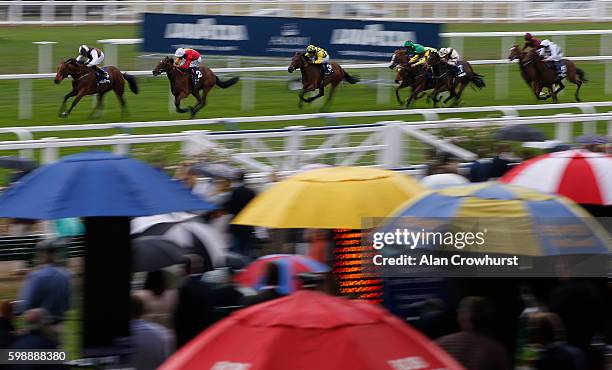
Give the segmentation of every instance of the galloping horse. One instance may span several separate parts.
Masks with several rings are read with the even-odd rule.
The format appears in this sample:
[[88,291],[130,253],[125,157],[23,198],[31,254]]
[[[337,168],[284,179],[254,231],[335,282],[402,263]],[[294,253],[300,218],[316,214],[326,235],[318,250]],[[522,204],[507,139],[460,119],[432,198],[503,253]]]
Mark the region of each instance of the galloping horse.
[[[291,63],[288,68],[288,73],[293,73],[296,69],[300,69],[302,76],[302,81],[303,87],[299,94],[299,107],[303,107],[303,102],[309,103],[324,95],[324,87],[331,83],[331,89],[324,105],[322,109],[327,108],[333,97],[337,87],[343,80],[353,84],[357,83],[359,79],[350,75],[338,64],[334,62],[330,63],[334,71],[328,76],[324,76],[320,65],[310,64],[304,53],[296,52],[292,59]],[[308,98],[304,98],[305,93],[319,89],[317,95]]]
[[[174,61],[171,57],[165,57],[160,61],[152,72],[155,77],[165,72],[170,82],[171,91],[175,98],[175,105],[177,113],[183,113],[190,112],[192,119],[197,112],[205,106],[208,93],[215,85],[224,89],[233,85],[239,81],[239,77],[233,77],[225,81],[221,80],[208,68],[204,66],[199,66],[202,76],[194,88],[191,76],[188,71],[184,72],[179,68],[175,66]],[[180,108],[180,101],[192,94],[197,100],[196,106],[186,109]],[[199,94],[202,90],[202,95]]]
[[[558,102],[557,94],[566,87],[558,78],[556,68],[549,68],[546,63],[542,61],[538,53],[533,49],[526,52],[520,50],[518,45],[515,44],[510,50],[509,60],[518,59],[520,71],[523,78],[532,89],[536,97],[542,101],[552,96],[553,102]],[[562,61],[566,67],[568,80],[577,85],[575,96],[576,101],[580,102],[579,92],[582,84],[588,81],[583,70],[579,69],[571,60],[563,59]],[[549,94],[545,96],[540,96],[544,87],[549,88]],[[554,84],[558,84],[559,88],[554,88]]]
[[[127,81],[131,90],[134,94],[138,94],[138,88],[135,77],[126,73],[122,73],[119,69],[113,66],[108,67],[107,71],[110,78],[110,83],[98,84],[95,72],[90,68],[78,62],[72,58],[60,63],[54,82],[58,84],[68,76],[72,76],[72,89],[69,93],[65,95],[60,108],[60,117],[67,117],[82,98],[87,95],[97,94],[97,99],[96,106],[89,116],[92,117],[103,104],[103,97],[108,91],[113,90],[116,94],[119,100],[121,106],[122,112],[125,112],[126,103],[123,97],[125,81]],[[68,98],[75,96],[75,97],[69,109],[64,111]]]
[[[460,61],[466,74],[462,77],[455,77],[452,68],[446,63],[442,59],[436,52],[430,54],[427,61],[427,65],[431,68],[432,74],[432,78],[436,81],[436,85],[431,95],[434,102],[434,106],[437,106],[438,100],[437,96],[440,92],[449,91],[450,93],[449,97],[444,100],[445,104],[454,97],[454,105],[459,104],[463,92],[466,86],[471,83],[479,89],[486,87],[483,76],[474,72],[470,64],[465,61]],[[458,91],[455,89],[459,87]]]
[[420,98],[423,95],[418,95],[421,93],[434,88],[434,82],[428,77],[425,69],[420,67],[411,67],[408,63],[408,56],[405,49],[398,49],[393,54],[389,68],[392,69],[399,65],[395,81],[398,85],[395,89],[396,98],[399,104],[403,105],[404,103],[399,94],[399,90],[408,87],[412,87],[412,93],[405,103],[405,107],[409,107],[413,100]]

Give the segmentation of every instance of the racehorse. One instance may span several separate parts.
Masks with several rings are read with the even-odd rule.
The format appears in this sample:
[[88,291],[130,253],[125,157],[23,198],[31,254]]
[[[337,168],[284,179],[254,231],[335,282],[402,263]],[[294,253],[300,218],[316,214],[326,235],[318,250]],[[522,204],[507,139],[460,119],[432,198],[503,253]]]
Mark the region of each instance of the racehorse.
[[[197,112],[205,106],[207,97],[210,91],[215,85],[224,89],[233,85],[239,81],[239,77],[233,77],[227,80],[221,80],[216,76],[212,70],[204,66],[199,66],[202,76],[194,88],[192,78],[189,71],[184,71],[174,65],[174,60],[170,57],[166,57],[160,60],[160,61],[152,72],[155,77],[165,72],[170,82],[171,91],[175,98],[175,105],[177,113],[183,113],[190,112],[192,119]],[[197,104],[193,107],[186,109],[180,107],[180,101],[192,94],[197,99]],[[202,90],[202,95],[199,94]]]
[[[107,71],[110,79],[110,83],[98,84],[96,75],[93,69],[86,66],[78,62],[73,57],[59,64],[54,82],[58,84],[68,76],[72,76],[72,89],[69,93],[65,95],[60,108],[60,117],[66,118],[82,98],[87,95],[97,94],[97,100],[96,105],[90,115],[91,118],[102,106],[104,95],[111,90],[115,91],[121,106],[122,112],[125,112],[126,104],[123,97],[125,81],[127,81],[131,90],[134,94],[138,94],[138,88],[135,77],[126,73],[122,73],[119,69],[113,66],[108,66]],[[75,97],[69,109],[64,111],[68,98]]]
[[[326,85],[331,84],[331,90],[329,91],[327,99],[322,109],[326,109],[334,96],[336,88],[342,81],[346,81],[351,84],[356,84],[359,80],[358,78],[350,75],[337,63],[333,62],[331,64],[333,71],[330,75],[324,76],[321,66],[310,63],[304,53],[296,52],[292,59],[288,69],[289,74],[300,68],[302,76],[302,83],[303,87],[299,94],[299,102],[298,106],[301,108],[304,102],[310,103],[320,97],[324,96],[324,90]],[[318,94],[308,98],[303,97],[307,93],[318,89]]]
[[[444,62],[438,53],[432,52],[428,57],[426,64],[431,69],[432,77],[436,82],[434,90],[431,95],[434,102],[434,106],[437,106],[439,93],[445,91],[450,91],[450,96],[443,101],[444,105],[454,98],[454,105],[458,105],[461,99],[461,96],[466,86],[471,83],[479,89],[486,87],[482,74],[480,75],[474,72],[469,62],[463,61],[458,62],[462,64],[465,75],[461,77],[455,77],[453,69],[451,66]],[[457,92],[457,86],[459,89]]]
[[[395,81],[398,85],[395,89],[396,98],[399,104],[403,105],[404,103],[400,97],[399,90],[408,87],[412,87],[412,93],[405,103],[405,107],[409,107],[412,101],[421,97],[425,93],[424,91],[434,88],[433,80],[427,78],[427,73],[425,69],[418,67],[411,67],[408,63],[408,56],[405,49],[398,49],[393,54],[389,68],[393,69],[399,65]],[[417,95],[422,92],[423,94]]]
[[[558,102],[557,94],[566,87],[558,77],[556,69],[548,66],[546,62],[543,62],[535,49],[532,49],[526,52],[519,50],[518,45],[514,45],[510,51],[509,60],[518,59],[522,77],[531,87],[536,97],[542,101],[552,96],[553,102]],[[579,92],[583,83],[588,82],[584,71],[580,69],[570,60],[566,59],[561,59],[566,67],[567,74],[566,76],[569,81],[577,85],[575,96],[576,101],[580,102]],[[544,96],[540,96],[544,87],[549,88],[549,94]],[[557,89],[553,88],[556,83],[559,87]]]

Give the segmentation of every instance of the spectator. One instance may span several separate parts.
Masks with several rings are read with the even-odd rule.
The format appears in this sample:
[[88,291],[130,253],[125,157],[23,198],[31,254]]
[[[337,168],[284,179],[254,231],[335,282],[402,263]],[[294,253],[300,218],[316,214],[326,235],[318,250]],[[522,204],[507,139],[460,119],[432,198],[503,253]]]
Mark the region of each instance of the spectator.
[[438,344],[444,349],[467,369],[472,370],[503,370],[510,369],[509,364],[509,359],[505,350],[497,341],[483,334],[488,331],[492,316],[491,310],[488,302],[485,298],[479,297],[466,297],[461,301],[458,311],[458,321],[460,328],[460,332],[444,336],[437,340]]
[[195,255],[188,255],[186,258],[184,268],[185,277],[178,291],[178,299],[173,319],[176,334],[177,350],[213,323],[214,319],[213,312],[213,304],[211,298],[211,292],[205,283],[201,281],[203,269],[203,262],[202,257]]
[[176,305],[177,297],[177,290],[169,288],[166,274],[163,271],[159,270],[148,273],[142,290],[139,290],[134,293],[143,303],[145,307],[145,313],[143,317],[146,320],[151,321],[168,328],[172,328],[171,315]]
[[491,168],[491,164],[481,160],[486,154],[485,149],[477,149],[476,151],[478,158],[473,161],[470,166],[469,179],[472,182],[481,182],[488,181],[490,173]]
[[8,348],[14,339],[15,329],[13,322],[14,317],[13,316],[12,307],[10,301],[0,301],[0,348]]
[[[237,184],[231,192],[230,196],[224,206],[226,212],[234,217],[254,198],[256,194],[253,190],[246,186],[245,181],[245,174],[241,171],[238,177]],[[251,226],[230,224],[229,228],[230,240],[230,251],[249,256],[252,256],[253,243],[254,235],[253,237],[254,228]]]
[[221,268],[210,271],[203,274],[203,280],[209,287],[212,293],[214,308],[233,306],[238,306],[241,298],[243,297],[243,293],[235,286],[232,279],[234,274],[234,270],[230,268]]
[[132,355],[130,360],[132,367],[138,370],[153,370],[159,367],[172,352],[171,335],[168,329],[162,326],[144,319],[145,309],[143,301],[137,296],[133,295],[131,303],[131,317],[130,328],[134,353]]
[[254,295],[250,296],[246,296],[241,299],[241,304],[247,306],[253,305],[274,299],[284,296],[278,291],[280,280],[279,272],[280,273],[278,265],[274,262],[270,262],[266,267],[265,285],[259,289],[258,293]]
[[510,164],[514,162],[514,160],[511,154],[507,145],[498,145],[497,155],[493,157],[490,169],[489,178],[498,178],[503,176],[510,168]]
[[[48,349],[57,349],[57,343],[53,338],[53,329],[48,326],[51,321],[51,316],[47,310],[43,308],[35,308],[25,311],[23,315],[24,332],[15,339],[9,349],[29,350]],[[27,364],[20,364],[7,368],[12,368],[24,370],[53,369],[62,369],[63,365]]]
[[71,275],[69,271],[62,267],[56,264],[56,251],[62,244],[57,240],[45,240],[37,246],[39,260],[41,264],[38,268],[28,274],[20,293],[20,300],[16,311],[20,313],[30,309],[39,308],[44,308],[51,316],[51,324],[56,326],[56,330],[60,330],[59,326],[64,319],[65,312],[70,308],[71,289],[70,284]]
[[542,349],[539,357],[536,361],[535,366],[536,370],[587,370],[586,358],[580,349],[569,345],[562,341],[562,337],[563,327],[561,321],[557,315],[553,313],[539,313],[534,316],[535,323],[534,328],[534,340]]

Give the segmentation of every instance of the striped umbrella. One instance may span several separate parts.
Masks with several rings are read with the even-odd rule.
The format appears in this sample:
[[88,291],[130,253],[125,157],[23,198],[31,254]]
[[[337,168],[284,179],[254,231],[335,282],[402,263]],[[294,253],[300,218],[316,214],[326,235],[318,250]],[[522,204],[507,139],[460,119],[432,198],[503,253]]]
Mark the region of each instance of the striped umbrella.
[[261,257],[247,266],[247,268],[235,276],[235,281],[243,285],[258,289],[266,285],[265,273],[268,263],[275,263],[279,268],[279,293],[288,294],[296,290],[300,287],[300,281],[297,274],[306,273],[321,273],[329,271],[329,267],[311,258],[302,255],[282,254],[275,254]]
[[[485,252],[513,255],[534,256],[547,256],[577,254],[608,253],[608,235],[599,224],[580,207],[566,198],[542,193],[526,188],[493,182],[463,186],[449,187],[424,194],[408,202],[397,210],[393,219],[384,226],[382,231],[398,230],[415,228],[419,231],[479,231],[486,230],[485,243]],[[440,246],[428,245],[434,249]],[[418,227],[413,226],[416,219]]]
[[525,162],[515,167],[501,178],[501,182],[527,187],[544,192],[563,195],[581,204],[612,205],[612,156],[604,153],[596,153],[584,150],[570,150],[566,151],[546,154]]

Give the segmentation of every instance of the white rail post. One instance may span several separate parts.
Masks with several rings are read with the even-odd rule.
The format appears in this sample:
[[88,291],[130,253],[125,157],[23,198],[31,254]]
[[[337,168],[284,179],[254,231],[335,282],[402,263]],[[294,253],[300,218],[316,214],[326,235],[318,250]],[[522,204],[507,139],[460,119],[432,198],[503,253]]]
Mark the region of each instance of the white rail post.
[[390,103],[390,93],[389,86],[386,85],[387,77],[387,72],[385,68],[378,68],[377,75],[377,104],[381,105]]
[[14,23],[21,22],[22,18],[23,8],[23,4],[22,0],[15,0],[10,3],[8,13],[8,19],[9,21]]
[[39,41],[37,42],[33,42],[33,44],[38,45],[38,73],[52,73],[53,57],[53,45],[58,42],[52,41]]
[[[597,130],[597,122],[593,121],[586,121],[582,123],[583,129],[583,134],[595,134]],[[587,104],[585,105],[581,105],[580,108],[581,112],[585,114],[596,114],[597,112],[595,108],[592,106]]]
[[32,118],[32,79],[20,79],[19,82],[19,93],[18,116],[19,119],[28,119]]
[[[600,55],[604,56],[612,53],[612,34],[601,34],[600,39]],[[612,94],[612,61],[605,61],[605,76],[604,78],[605,94]]]
[[[53,146],[42,148],[41,159],[42,164],[48,164],[54,162],[58,159],[59,150],[58,148]],[[56,137],[51,137],[42,139],[43,140],[53,140],[58,138]]]
[[86,17],[86,1],[82,0],[75,2],[72,8],[71,19],[73,22],[78,23],[82,22]]
[[[131,145],[128,143],[119,143],[114,145],[113,146],[113,153],[118,155],[127,156],[128,156],[131,150]],[[119,138],[124,137],[128,137],[131,135],[127,134],[116,134],[112,136],[114,137],[118,137]]]
[[384,126],[382,137],[382,143],[386,147],[379,153],[378,162],[386,168],[396,168],[400,165],[402,157],[402,131],[398,122],[394,121],[390,121],[386,122],[383,122]]
[[[508,97],[509,69],[510,66],[507,64],[500,64],[495,67],[496,72],[495,81],[495,99],[505,99]],[[505,36],[501,38],[501,59],[506,59],[508,52],[511,47],[513,43],[513,37],[509,36]]]
[[566,36],[564,35],[556,35],[558,36],[554,36],[553,39],[554,43],[558,45],[564,53],[566,55],[568,55],[569,54],[567,50],[566,49]]
[[301,162],[301,151],[303,143],[302,131],[306,126],[290,126],[286,128],[289,130],[288,136],[285,139],[285,149],[288,153],[286,159],[283,163],[283,170],[290,171],[299,169]]
[[[612,120],[609,120],[607,126],[607,134],[608,136],[612,136]],[[609,111],[609,113],[612,113],[612,111]]]
[[[22,128],[16,128],[11,131],[17,136],[18,140],[32,140],[33,138],[32,133],[26,129]],[[21,149],[19,152],[19,157],[21,158],[32,159],[33,157],[33,149]]]
[[246,111],[254,109],[255,103],[255,97],[256,83],[254,78],[246,78],[248,79],[243,79],[239,82],[242,84],[241,95],[241,110]]
[[[572,131],[573,127],[571,122],[558,122],[555,126],[555,140],[567,143],[571,141],[573,136]],[[567,113],[554,115],[560,117],[572,115]]]
[[41,4],[40,11],[40,20],[46,22],[52,22],[54,21],[55,11],[55,5],[54,0],[46,0],[42,6]]
[[455,36],[451,38],[450,37],[450,41],[449,45],[454,49],[461,55],[463,55],[464,43],[464,37],[462,36]]

